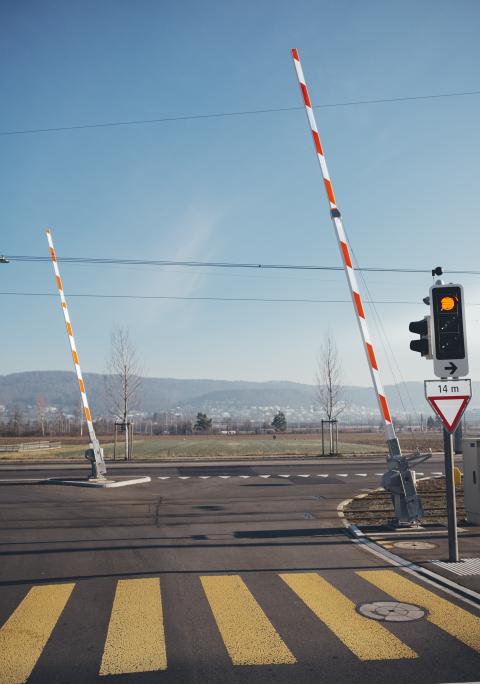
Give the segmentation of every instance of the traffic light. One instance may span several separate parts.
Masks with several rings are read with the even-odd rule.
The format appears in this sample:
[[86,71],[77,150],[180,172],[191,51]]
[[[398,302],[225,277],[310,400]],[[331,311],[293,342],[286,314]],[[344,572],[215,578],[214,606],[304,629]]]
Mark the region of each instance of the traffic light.
[[410,322],[409,327],[409,331],[414,333],[420,335],[420,339],[410,341],[410,349],[421,354],[421,357],[432,358],[431,353],[430,319],[430,316],[425,316],[422,320]]
[[464,322],[465,318],[464,313],[463,290],[462,286],[457,284],[440,284],[430,287],[430,300],[433,334],[432,347],[435,369],[439,371],[441,377],[452,376],[456,377],[468,374],[468,365]]

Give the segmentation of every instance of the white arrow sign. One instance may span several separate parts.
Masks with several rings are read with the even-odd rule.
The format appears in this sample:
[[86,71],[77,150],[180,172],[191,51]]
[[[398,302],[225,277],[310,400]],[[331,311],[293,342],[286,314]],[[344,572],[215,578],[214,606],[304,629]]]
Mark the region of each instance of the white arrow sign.
[[443,424],[448,432],[453,433],[457,426],[471,398],[471,383],[470,379],[463,379],[459,380],[429,380],[425,381],[425,395],[427,400],[435,412],[441,419]]

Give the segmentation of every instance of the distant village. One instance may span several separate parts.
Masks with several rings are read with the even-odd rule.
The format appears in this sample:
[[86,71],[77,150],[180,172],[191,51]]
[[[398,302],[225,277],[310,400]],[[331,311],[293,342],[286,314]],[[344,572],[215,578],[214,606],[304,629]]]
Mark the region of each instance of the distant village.
[[[288,406],[258,406],[240,407],[234,411],[224,410],[218,405],[202,407],[211,422],[210,432],[228,434],[257,434],[273,432],[272,422],[277,414],[281,413],[285,416],[287,432],[313,432],[321,430],[322,416],[317,405],[293,408]],[[79,404],[75,412],[69,407],[49,405],[41,401],[34,405],[22,405],[17,403],[9,406],[0,404],[0,437],[81,435],[86,434],[83,413]],[[150,413],[132,410],[129,417],[137,434],[152,435],[185,435],[194,433],[197,411],[184,406],[179,406],[172,409]],[[339,427],[344,430],[377,431],[382,428],[376,409],[359,406],[348,406],[338,418]],[[424,414],[402,412],[393,417],[398,430],[440,430],[440,423],[426,410]],[[116,417],[102,414],[93,418],[98,434],[112,434]],[[474,408],[465,413],[465,425],[473,429],[480,427],[480,409]]]

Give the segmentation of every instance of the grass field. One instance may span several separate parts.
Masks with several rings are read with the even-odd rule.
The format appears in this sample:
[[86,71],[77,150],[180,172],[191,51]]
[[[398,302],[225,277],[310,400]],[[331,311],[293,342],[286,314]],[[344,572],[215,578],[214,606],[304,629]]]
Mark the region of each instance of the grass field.
[[[321,436],[317,434],[299,435],[285,434],[273,439],[271,435],[242,435],[226,436],[220,435],[171,436],[151,437],[143,438],[139,436],[134,437],[133,460],[164,460],[183,459],[190,460],[250,458],[284,456],[321,456]],[[65,460],[82,459],[87,443],[85,441],[75,444],[63,444],[61,448],[45,451],[0,452],[0,461],[15,460],[29,461],[36,460],[46,461],[60,459]],[[386,447],[379,441],[375,444],[369,444],[367,440],[359,439],[358,443],[342,440],[338,445],[339,454],[386,454]],[[107,459],[113,458],[113,444],[105,438],[99,438]],[[120,445],[120,458],[122,453]]]

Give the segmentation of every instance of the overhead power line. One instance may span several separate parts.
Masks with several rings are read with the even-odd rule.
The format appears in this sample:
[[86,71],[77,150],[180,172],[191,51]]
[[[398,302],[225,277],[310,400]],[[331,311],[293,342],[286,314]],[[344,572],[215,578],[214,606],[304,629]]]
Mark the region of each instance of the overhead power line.
[[[77,130],[105,128],[111,127],[134,126],[183,121],[242,116],[246,116],[304,110],[301,106],[290,107],[270,108],[250,110],[244,110],[214,113],[170,116],[148,119],[103,122],[65,126],[10,130],[11,131],[0,131],[0,136],[10,136],[30,134],[62,132]],[[454,92],[383,98],[327,103],[313,106],[314,109],[346,107],[423,100],[480,95],[480,90]]]
[[[149,266],[166,267],[172,266],[193,267],[227,268],[242,269],[264,269],[319,271],[344,271],[342,266],[292,264],[280,264],[245,262],[213,262],[191,261],[157,260],[111,258],[99,257],[57,257],[58,262],[77,264],[104,265],[108,264],[119,265]],[[431,274],[431,268],[424,269],[411,267],[358,267],[358,271],[371,272],[408,273]],[[50,256],[4,255],[11,262],[50,262]],[[471,275],[480,275],[480,270],[451,268],[443,268],[444,273]]]
[[[322,299],[300,298],[282,298],[236,297],[200,296],[180,296],[158,295],[114,294],[88,293],[68,293],[68,297],[104,299],[159,300],[198,301],[241,302],[280,303],[311,303],[315,304],[322,303],[330,304],[351,303],[351,299]],[[28,292],[7,291],[0,292],[0,296],[21,296],[44,297],[52,297],[59,296],[54,293],[46,292]],[[410,305],[414,304],[418,305],[419,301],[395,300],[365,300],[367,304]],[[469,305],[480,305],[478,304],[469,302]]]

